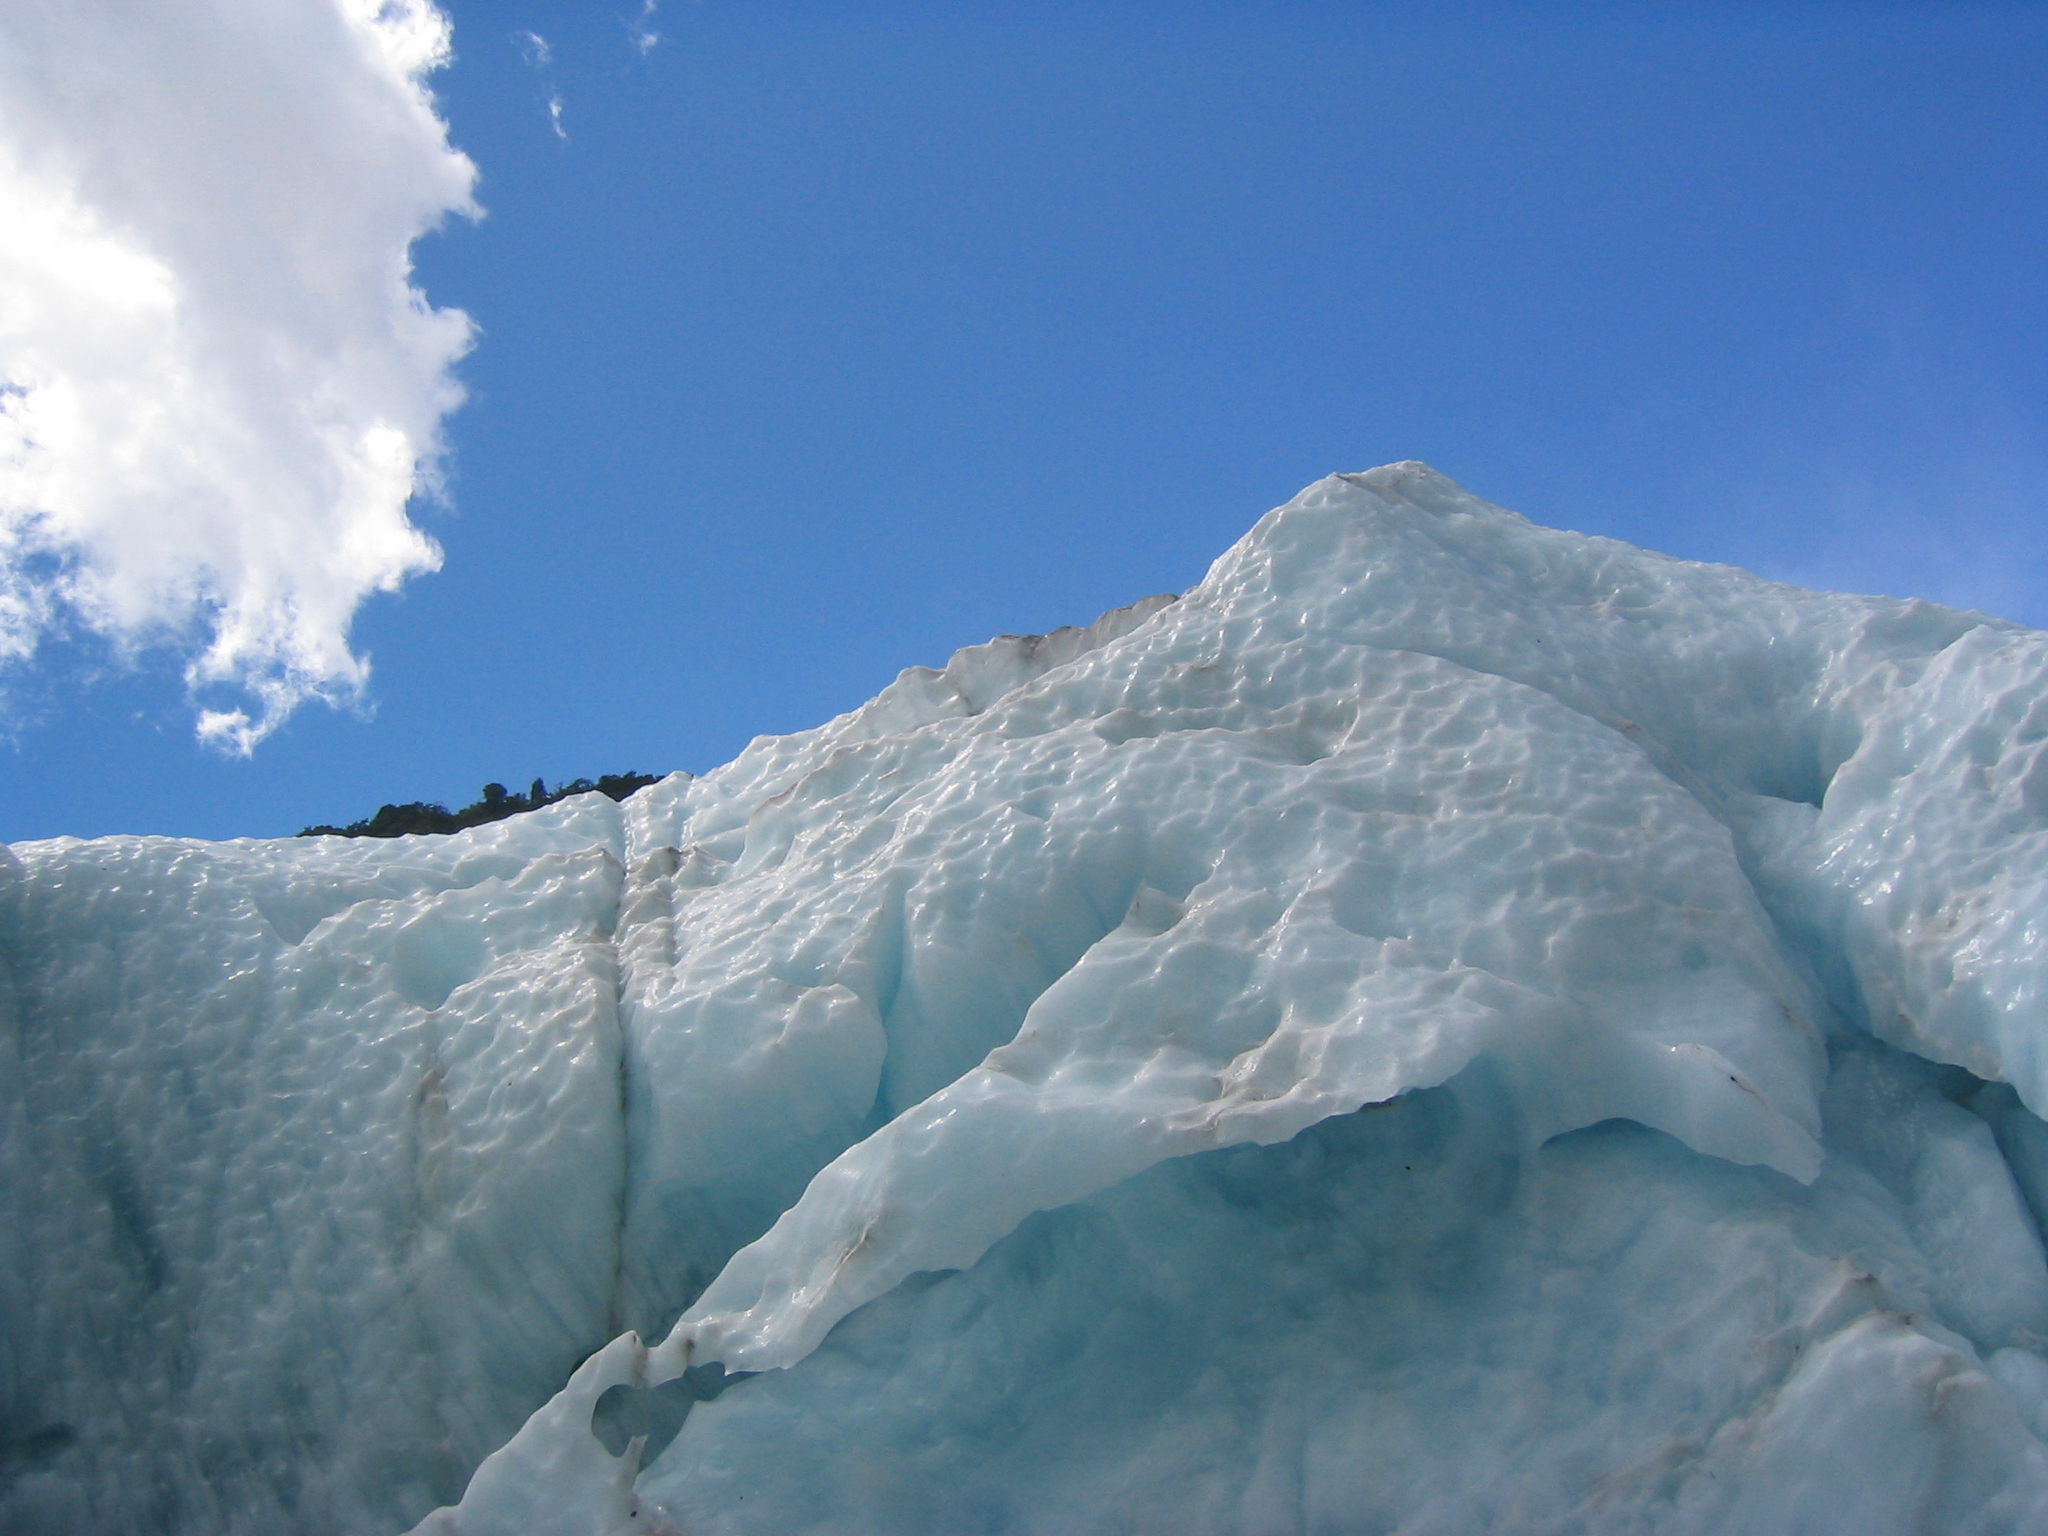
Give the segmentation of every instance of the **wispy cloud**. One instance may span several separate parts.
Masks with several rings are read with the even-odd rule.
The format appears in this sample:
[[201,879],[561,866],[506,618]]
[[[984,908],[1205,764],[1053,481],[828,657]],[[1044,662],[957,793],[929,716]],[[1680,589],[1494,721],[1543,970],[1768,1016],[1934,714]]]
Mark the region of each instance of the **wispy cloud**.
[[2048,462],[2037,448],[1988,423],[1916,437],[1917,455],[1904,443],[1869,442],[1859,449],[1840,444],[1822,451],[1803,472],[1788,473],[1769,500],[1804,528],[1764,571],[1802,585],[1923,597],[2036,625],[2048,625]]
[[2026,389],[2004,383],[1991,341],[1972,336],[1920,293],[1863,284],[1851,291],[1838,314],[1817,328],[1814,344],[1834,376],[1816,404],[1762,445],[1727,496],[1774,531],[1752,561],[1764,573],[1806,585],[1917,596],[2039,625],[2048,624],[2048,426]]
[[653,23],[658,7],[658,0],[642,0],[642,7],[637,17],[628,23],[629,35],[637,51],[644,56],[653,50],[661,40],[660,33],[654,28]]
[[550,127],[557,138],[565,141],[569,138],[564,121],[565,101],[560,91],[554,84],[551,68],[553,56],[551,46],[543,36],[532,30],[523,30],[513,35],[525,62],[541,74],[546,93],[544,101]]
[[423,80],[449,56],[450,24],[429,0],[220,0],[196,6],[134,6],[114,0],[17,0],[0,17],[0,665],[22,666],[58,627],[98,633],[126,655],[159,643],[184,648],[202,738],[245,753],[307,699],[357,699],[370,671],[349,640],[360,603],[440,565],[441,551],[407,516],[411,496],[436,491],[442,420],[463,398],[450,368],[472,343],[472,325],[462,312],[434,308],[410,280],[409,245],[450,212],[473,213],[474,166],[452,147]]

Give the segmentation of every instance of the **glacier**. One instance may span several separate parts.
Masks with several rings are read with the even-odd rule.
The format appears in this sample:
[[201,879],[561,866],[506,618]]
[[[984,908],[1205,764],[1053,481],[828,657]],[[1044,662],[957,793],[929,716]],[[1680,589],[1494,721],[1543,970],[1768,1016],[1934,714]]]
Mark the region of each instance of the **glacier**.
[[2048,1532],[2048,635],[1919,601],[1809,592],[1531,523],[1413,462],[1324,479],[1265,517],[1190,591],[910,670],[859,710],[614,803],[596,794],[444,838],[193,841],[150,836],[15,844],[0,866],[0,1532],[558,1533]]

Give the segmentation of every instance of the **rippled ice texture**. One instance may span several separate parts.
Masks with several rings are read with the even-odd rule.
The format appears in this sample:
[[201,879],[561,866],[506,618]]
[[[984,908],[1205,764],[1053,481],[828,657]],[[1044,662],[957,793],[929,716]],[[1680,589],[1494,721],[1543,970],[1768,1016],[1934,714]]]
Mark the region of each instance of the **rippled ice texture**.
[[0,870],[0,1529],[27,1531],[585,1532],[1942,1532],[2048,1530],[2048,1125],[2048,638],[2004,622],[1912,602],[1810,593],[1533,525],[1407,463],[1320,482],[1262,520],[1192,592],[909,672],[862,710],[615,804],[594,795],[449,838],[198,843],[148,837],[19,845]]

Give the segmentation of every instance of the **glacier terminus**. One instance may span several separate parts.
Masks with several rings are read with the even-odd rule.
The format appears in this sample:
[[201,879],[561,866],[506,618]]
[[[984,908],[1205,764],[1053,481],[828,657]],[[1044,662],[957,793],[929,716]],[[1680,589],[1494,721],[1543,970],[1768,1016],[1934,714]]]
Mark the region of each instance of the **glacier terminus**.
[[859,710],[614,802],[596,793],[447,837],[55,840],[0,849],[0,1533],[266,1533],[1187,1536],[2048,1532],[2048,634],[1920,601],[1809,592],[1528,522],[1408,462],[1322,480],[1262,519],[1195,587],[1044,636],[1003,637],[904,675]]

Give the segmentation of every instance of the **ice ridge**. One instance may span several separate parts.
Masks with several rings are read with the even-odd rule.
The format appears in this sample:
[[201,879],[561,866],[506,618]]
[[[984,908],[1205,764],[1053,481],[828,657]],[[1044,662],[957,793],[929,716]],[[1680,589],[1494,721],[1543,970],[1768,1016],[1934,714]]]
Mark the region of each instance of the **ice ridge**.
[[903,676],[861,709],[615,803],[595,794],[445,839],[35,842],[0,860],[1,1529],[550,1531],[2015,1531],[2048,1529],[2047,1103],[2048,638],[2005,621],[1911,601],[1808,592],[1527,522],[1413,462],[1322,480],[1264,518],[1192,588],[1045,637],[1004,637]]

